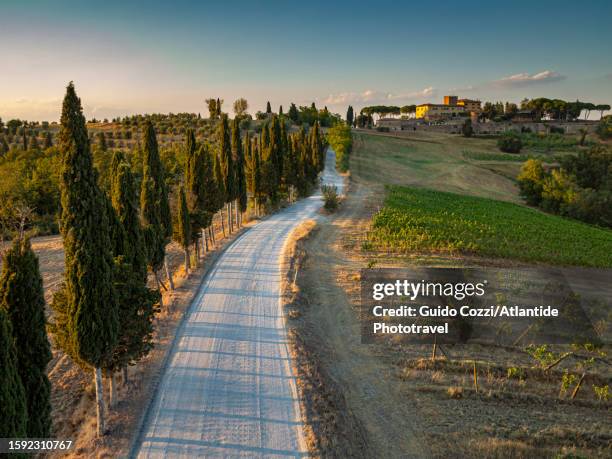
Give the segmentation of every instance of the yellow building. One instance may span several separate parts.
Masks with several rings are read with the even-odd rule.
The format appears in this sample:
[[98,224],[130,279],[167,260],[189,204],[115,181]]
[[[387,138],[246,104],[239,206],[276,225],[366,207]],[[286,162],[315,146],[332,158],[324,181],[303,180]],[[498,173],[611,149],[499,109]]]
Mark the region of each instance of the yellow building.
[[416,106],[416,119],[437,120],[452,118],[459,116],[465,111],[465,107],[460,105],[435,104],[428,103]]

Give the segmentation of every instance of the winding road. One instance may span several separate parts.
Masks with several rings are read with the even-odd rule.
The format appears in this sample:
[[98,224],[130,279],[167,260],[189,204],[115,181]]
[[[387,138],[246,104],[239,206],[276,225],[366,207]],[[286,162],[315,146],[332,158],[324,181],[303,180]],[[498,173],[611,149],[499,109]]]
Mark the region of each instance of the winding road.
[[[302,221],[314,217],[323,203],[318,192],[263,220],[232,242],[219,258],[203,282],[179,330],[162,377],[146,416],[132,455],[141,458],[170,457],[307,457],[295,378],[290,359],[285,321],[281,305],[281,255],[289,235]],[[322,182],[336,185],[341,191],[343,180],[335,171],[335,153],[328,148]]]

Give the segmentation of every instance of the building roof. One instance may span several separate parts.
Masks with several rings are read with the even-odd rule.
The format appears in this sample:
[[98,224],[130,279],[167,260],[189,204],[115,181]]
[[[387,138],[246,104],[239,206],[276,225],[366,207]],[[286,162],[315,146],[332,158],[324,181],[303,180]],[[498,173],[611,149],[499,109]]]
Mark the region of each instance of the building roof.
[[434,107],[448,107],[463,108],[463,107],[455,105],[443,104],[425,103],[423,104],[417,105],[417,109],[419,107],[427,106]]
[[458,99],[458,102],[476,103],[481,103],[481,101],[480,100],[466,99]]

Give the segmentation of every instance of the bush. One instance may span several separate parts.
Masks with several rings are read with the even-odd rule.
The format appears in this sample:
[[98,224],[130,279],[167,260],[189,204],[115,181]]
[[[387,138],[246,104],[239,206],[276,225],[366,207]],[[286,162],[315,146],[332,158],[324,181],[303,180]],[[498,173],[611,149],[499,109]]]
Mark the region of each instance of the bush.
[[514,133],[508,132],[510,133],[504,133],[498,140],[497,144],[499,148],[502,152],[511,153],[520,153],[523,146],[520,136]]
[[324,202],[324,207],[326,210],[331,212],[337,210],[339,203],[339,199],[337,191],[337,187],[333,185],[322,185],[321,188],[322,193]]
[[541,160],[529,159],[522,165],[520,173],[517,178],[521,196],[526,200],[527,204],[536,206],[539,205],[542,199],[542,191],[545,174]]
[[597,128],[597,134],[603,139],[608,139],[612,138],[612,115],[608,115],[603,117],[600,122]]
[[379,126],[376,129],[377,132],[390,132],[390,131],[389,127]]
[[550,129],[550,133],[553,134],[565,134],[565,130],[563,127],[551,126]]
[[462,135],[465,137],[472,137],[473,133],[474,133],[472,125],[471,119],[466,119],[462,127]]

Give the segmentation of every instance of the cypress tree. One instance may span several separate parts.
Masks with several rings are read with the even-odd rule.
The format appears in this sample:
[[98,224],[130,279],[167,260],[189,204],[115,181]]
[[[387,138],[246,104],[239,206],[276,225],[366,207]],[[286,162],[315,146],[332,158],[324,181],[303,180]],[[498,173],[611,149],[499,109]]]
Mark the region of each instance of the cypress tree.
[[39,268],[38,259],[32,250],[29,240],[16,239],[10,250],[5,253],[0,281],[0,309],[4,310],[11,322],[17,358],[17,369],[26,395],[28,419],[27,426],[27,436],[33,438],[45,438],[50,436],[51,423],[50,384],[46,374],[46,366],[52,357],[46,330],[45,305],[43,286]]
[[272,113],[271,106],[270,102],[268,100],[266,107],[266,112],[267,114],[271,114]]
[[247,188],[245,171],[246,167],[246,161],[245,157],[249,154],[250,144],[250,138],[247,131],[244,141],[244,149],[242,143],[237,150],[237,163],[236,168],[237,172],[236,174],[238,195],[237,197],[239,210],[243,213],[247,210]]
[[246,180],[244,174],[244,155],[238,120],[235,118],[232,122],[232,152],[234,163],[235,197],[236,201],[235,216],[236,224],[239,225],[239,211],[243,213],[246,209],[246,196],[242,201],[241,194],[246,194]]
[[199,246],[198,241],[200,237],[202,229],[208,227],[211,219],[211,215],[207,206],[207,201],[212,197],[208,195],[215,190],[211,188],[211,179],[214,182],[212,167],[210,163],[210,156],[207,150],[202,146],[196,150],[195,137],[190,142],[189,138],[187,144],[188,152],[188,156],[185,180],[186,184],[186,196],[190,216],[191,230],[191,240],[193,241],[196,251],[196,259],[199,255]]
[[291,103],[288,114],[289,118],[293,121],[294,124],[298,124],[299,120],[299,113],[295,104]]
[[346,121],[347,125],[352,126],[354,117],[354,112],[353,107],[349,105],[348,109],[347,110]]
[[22,438],[27,437],[27,405],[25,392],[18,371],[17,357],[12,332],[12,328],[9,319],[4,311],[0,309],[0,406],[2,409],[2,416],[0,416],[0,438]]
[[284,106],[280,105],[279,110],[279,116],[281,116],[282,118],[283,114],[283,107]]
[[184,187],[181,186],[178,194],[177,213],[177,225],[176,229],[175,240],[180,244],[184,251],[185,272],[188,273],[190,268],[190,261],[189,246],[191,243],[191,226],[188,207]]
[[226,201],[226,195],[224,175],[222,169],[222,162],[219,155],[212,153],[214,164],[213,163],[214,170],[214,175],[216,187],[215,206],[215,212],[216,212],[222,209]]
[[97,184],[97,175],[94,169],[81,103],[71,82],[68,86],[62,109],[59,147],[61,158],[60,190],[61,194],[61,216],[60,225],[65,253],[65,282],[54,298],[56,342],[65,352],[78,362],[94,368],[98,419],[98,437],[104,434],[104,407],[101,383],[101,370],[110,360],[117,341],[118,322],[117,305],[113,283],[113,260],[109,248],[111,244],[108,228],[108,216],[103,194]]
[[231,212],[231,203],[236,197],[235,177],[234,164],[230,141],[230,135],[227,115],[222,115],[221,120],[218,126],[218,133],[219,155],[221,162],[224,183],[225,195],[228,213],[228,228],[230,232],[232,223]]
[[[158,272],[164,264],[165,258],[165,248],[172,234],[172,218],[168,198],[168,193],[164,177],[164,172],[159,153],[155,130],[150,120],[145,123],[144,136],[143,161],[143,175],[141,183],[140,205],[141,211],[141,217],[148,255],[148,264],[158,280]],[[171,277],[167,269],[166,269],[171,288],[173,287]]]
[[52,147],[53,145],[52,135],[50,131],[47,131],[44,138],[43,149],[46,149]]
[[22,146],[24,151],[27,151],[28,147],[28,143],[26,135],[26,131],[25,127],[23,128],[22,129]]
[[111,386],[111,406],[115,398],[113,373],[123,368],[125,380],[127,366],[133,364],[147,354],[153,347],[153,318],[158,309],[157,305],[160,299],[159,293],[147,288],[147,256],[140,222],[136,188],[130,168],[122,152],[116,152],[113,157],[112,166],[111,199],[113,209],[124,240],[115,244],[116,250],[115,254],[116,265],[115,286],[118,298],[119,310],[119,325],[118,342],[113,354],[112,361],[104,368],[110,376]]

